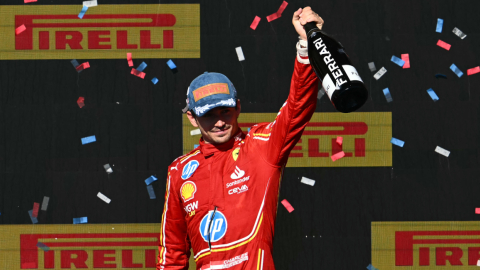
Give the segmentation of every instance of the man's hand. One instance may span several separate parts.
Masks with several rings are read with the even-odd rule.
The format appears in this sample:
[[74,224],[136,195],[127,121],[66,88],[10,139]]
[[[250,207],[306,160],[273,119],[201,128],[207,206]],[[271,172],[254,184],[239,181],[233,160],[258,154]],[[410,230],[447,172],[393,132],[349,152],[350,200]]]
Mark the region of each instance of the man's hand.
[[308,6],[304,8],[299,8],[294,14],[292,20],[292,24],[294,25],[295,29],[299,35],[303,40],[307,40],[306,33],[303,26],[304,25],[309,22],[315,22],[318,28],[321,30],[324,23],[323,19],[309,7]]

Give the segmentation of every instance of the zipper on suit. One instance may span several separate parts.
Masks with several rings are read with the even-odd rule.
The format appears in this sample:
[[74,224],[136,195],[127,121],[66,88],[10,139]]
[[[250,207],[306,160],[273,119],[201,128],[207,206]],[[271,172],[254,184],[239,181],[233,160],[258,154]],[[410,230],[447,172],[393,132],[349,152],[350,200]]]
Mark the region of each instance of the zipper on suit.
[[208,233],[208,240],[209,248],[211,251],[211,238],[210,240],[211,227],[216,213],[217,207],[216,205],[215,207],[210,220],[209,222]]

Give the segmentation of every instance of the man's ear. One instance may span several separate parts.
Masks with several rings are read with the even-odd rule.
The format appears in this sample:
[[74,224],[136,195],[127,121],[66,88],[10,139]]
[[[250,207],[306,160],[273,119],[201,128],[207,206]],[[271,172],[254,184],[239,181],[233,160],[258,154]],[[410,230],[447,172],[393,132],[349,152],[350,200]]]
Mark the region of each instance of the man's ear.
[[186,112],[188,118],[190,122],[194,127],[198,128],[198,124],[194,115],[189,111]]
[[238,118],[241,111],[241,106],[240,99],[237,99],[236,109],[237,117]]

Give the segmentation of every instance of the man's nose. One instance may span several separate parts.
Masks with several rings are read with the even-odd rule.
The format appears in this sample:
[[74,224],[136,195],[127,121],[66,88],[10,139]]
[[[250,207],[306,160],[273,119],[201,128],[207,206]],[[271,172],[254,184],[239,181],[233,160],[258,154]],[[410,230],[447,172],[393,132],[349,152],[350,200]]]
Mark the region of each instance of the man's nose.
[[226,122],[221,119],[219,119],[215,124],[216,127],[221,127],[225,126]]

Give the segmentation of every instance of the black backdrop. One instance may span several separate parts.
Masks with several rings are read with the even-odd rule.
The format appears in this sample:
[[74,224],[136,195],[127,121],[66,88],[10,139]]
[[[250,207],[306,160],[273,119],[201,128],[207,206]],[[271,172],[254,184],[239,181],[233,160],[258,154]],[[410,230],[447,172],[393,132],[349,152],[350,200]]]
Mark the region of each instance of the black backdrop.
[[[287,168],[283,180],[279,199],[287,198],[296,210],[290,214],[280,205],[277,218],[274,257],[277,269],[364,269],[371,261],[370,221],[443,221],[478,220],[473,209],[479,206],[479,127],[480,74],[467,76],[465,70],[480,65],[480,41],[478,21],[479,1],[439,0],[413,0],[395,1],[359,0],[290,1],[281,18],[268,23],[265,17],[277,11],[282,0],[206,1],[186,1],[176,0],[159,3],[201,3],[201,59],[173,59],[179,70],[174,75],[165,63],[167,59],[134,59],[135,66],[145,60],[148,70],[161,80],[157,85],[130,75],[125,59],[113,60],[78,59],[80,63],[89,60],[91,68],[77,75],[68,60],[28,60],[0,61],[0,224],[31,224],[27,211],[45,196],[50,196],[49,210],[38,218],[41,224],[71,224],[74,217],[88,216],[89,223],[159,223],[164,200],[166,169],[173,159],[182,154],[181,110],[185,105],[185,94],[190,81],[206,70],[225,73],[237,88],[244,112],[277,112],[286,98],[295,55],[296,34],[290,18],[297,8],[309,5],[325,19],[324,30],[341,41],[370,91],[370,99],[360,111],[392,111],[394,136],[407,142],[403,148],[393,147],[393,167],[365,168]],[[411,69],[402,69],[390,61],[391,56],[410,53]],[[143,180],[154,174],[161,179],[153,184],[158,199],[150,201]],[[373,61],[378,68],[386,67],[388,72],[376,82],[366,64]],[[318,103],[316,112],[334,112],[332,105],[324,96]],[[160,1],[102,1],[98,4],[154,4]],[[35,4],[50,5],[82,4],[66,0],[40,0]],[[451,151],[449,159],[434,152],[437,144]],[[97,143],[81,145],[80,138],[96,134]],[[453,62],[465,73],[460,79],[448,69]],[[317,180],[314,187],[300,184],[301,175]],[[255,32],[248,27],[256,15],[263,18]],[[394,102],[387,103],[381,90],[389,86]],[[242,46],[246,60],[239,63],[235,51],[236,46]],[[440,98],[435,104],[425,91],[432,87]],[[451,32],[455,26],[468,35],[463,41]],[[437,17],[445,20],[442,34],[435,32]],[[435,45],[439,38],[453,46],[447,51]],[[113,201],[107,205],[96,197],[99,190]],[[3,0],[1,5],[22,5],[22,0]],[[75,101],[84,95],[86,106],[80,110]],[[108,162],[115,172],[107,176],[103,167]],[[435,79],[436,72],[446,74],[448,79]]]

